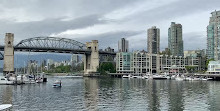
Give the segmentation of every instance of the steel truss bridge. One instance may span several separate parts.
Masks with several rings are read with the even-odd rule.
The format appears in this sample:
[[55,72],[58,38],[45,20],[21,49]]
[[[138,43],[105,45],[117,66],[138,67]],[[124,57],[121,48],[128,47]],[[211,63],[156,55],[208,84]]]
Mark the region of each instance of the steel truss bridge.
[[[87,49],[85,44],[82,43],[74,40],[65,38],[51,37],[33,37],[35,38],[31,38],[20,41],[17,45],[14,46],[14,51],[27,52],[44,52],[59,53],[63,53],[80,54],[90,54],[91,52],[91,50]],[[99,54],[104,55],[116,55],[116,53],[112,52],[99,51]],[[0,46],[0,51],[4,51],[4,46]],[[4,54],[0,53],[0,60],[2,60],[4,56],[2,55]]]

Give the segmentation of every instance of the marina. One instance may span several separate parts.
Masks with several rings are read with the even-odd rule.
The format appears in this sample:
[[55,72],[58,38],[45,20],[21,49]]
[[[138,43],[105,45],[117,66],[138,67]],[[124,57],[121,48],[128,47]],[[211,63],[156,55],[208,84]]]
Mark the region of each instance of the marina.
[[5,0],[0,1],[0,8],[1,12],[0,23],[0,111],[220,111],[220,19],[219,0],[206,1],[190,0],[192,1],[176,0],[150,0],[104,0],[100,1],[82,0],[49,1],[41,0],[13,0],[13,2]]

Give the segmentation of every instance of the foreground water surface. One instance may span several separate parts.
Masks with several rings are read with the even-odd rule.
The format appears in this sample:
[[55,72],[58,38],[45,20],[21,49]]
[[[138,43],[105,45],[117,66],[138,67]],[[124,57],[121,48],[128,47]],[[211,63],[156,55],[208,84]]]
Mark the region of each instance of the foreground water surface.
[[[175,111],[187,110],[200,111],[205,111],[210,110],[215,111],[220,110],[220,81],[186,81],[164,80],[156,80],[134,79],[110,78],[73,78],[49,77],[47,83],[35,84],[30,84],[13,86],[5,85],[0,85],[0,104],[13,104],[13,110],[26,111],[56,111],[93,110],[109,111],[116,110],[124,110],[147,111],[145,110],[154,111],[166,110]],[[53,81],[58,80],[56,79],[61,79],[63,84],[62,88],[52,88]]]

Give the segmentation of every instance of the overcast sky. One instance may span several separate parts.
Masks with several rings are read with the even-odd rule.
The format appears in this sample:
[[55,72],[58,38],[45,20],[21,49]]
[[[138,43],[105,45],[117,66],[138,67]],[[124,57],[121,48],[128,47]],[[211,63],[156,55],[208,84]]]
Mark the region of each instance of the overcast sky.
[[15,34],[15,44],[24,39],[39,36],[53,36],[69,38],[85,43],[94,39],[99,40],[99,44],[100,48],[105,48],[109,46],[117,49],[117,41],[123,37],[129,40],[130,51],[135,50],[147,50],[147,29],[156,26],[160,28],[161,36],[161,50],[168,46],[167,39],[168,41],[168,28],[172,22],[180,23],[183,27],[184,50],[202,49],[206,48],[206,27],[209,21],[210,13],[215,10],[220,10],[220,0],[0,0],[0,44],[3,44],[4,37],[6,32],[10,32]]

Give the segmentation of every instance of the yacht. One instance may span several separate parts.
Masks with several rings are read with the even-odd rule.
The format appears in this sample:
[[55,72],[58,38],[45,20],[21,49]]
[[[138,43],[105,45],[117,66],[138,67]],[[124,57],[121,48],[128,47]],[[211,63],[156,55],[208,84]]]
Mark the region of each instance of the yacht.
[[0,85],[13,85],[14,83],[14,81],[10,81],[10,80],[3,76],[1,76],[0,79]]

